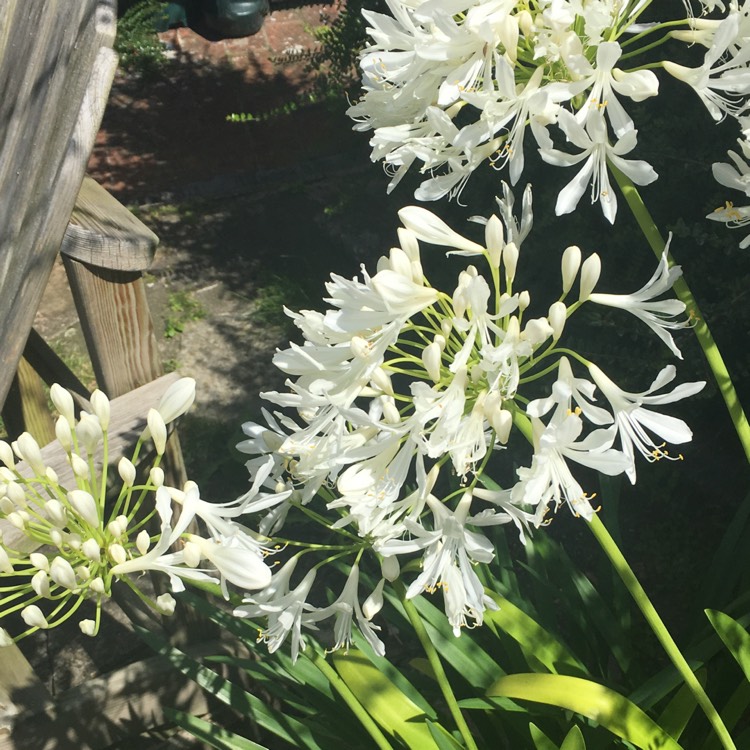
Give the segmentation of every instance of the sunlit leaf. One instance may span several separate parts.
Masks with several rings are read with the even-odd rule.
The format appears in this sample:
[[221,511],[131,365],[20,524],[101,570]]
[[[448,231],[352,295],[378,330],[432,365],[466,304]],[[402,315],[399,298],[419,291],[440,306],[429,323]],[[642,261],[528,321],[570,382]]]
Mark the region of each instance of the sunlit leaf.
[[582,732],[578,726],[573,726],[566,736],[559,750],[586,750],[586,744]]
[[529,727],[531,737],[534,742],[536,750],[560,750],[556,744],[550,740],[542,730],[534,724],[530,722]]
[[707,617],[723,642],[740,666],[747,680],[750,681],[750,635],[736,620],[721,612],[713,610],[705,610]]
[[604,686],[581,678],[560,675],[531,673],[505,676],[496,682],[486,693],[491,696],[498,695],[556,706],[586,716],[605,727],[614,734],[645,750],[679,750],[681,746],[640,709],[623,696]]
[[[683,685],[670,701],[660,716],[657,722],[662,729],[675,739],[679,739],[698,705],[693,693],[687,685]],[[696,670],[696,677],[701,685],[705,687],[706,677],[706,669]]]

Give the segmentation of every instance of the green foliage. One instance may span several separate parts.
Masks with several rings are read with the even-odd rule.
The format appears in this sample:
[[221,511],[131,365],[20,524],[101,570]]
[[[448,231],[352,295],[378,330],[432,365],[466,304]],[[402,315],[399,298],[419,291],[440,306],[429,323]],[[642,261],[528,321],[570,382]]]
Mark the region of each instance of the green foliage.
[[162,0],[141,0],[126,11],[118,22],[117,34],[114,47],[119,56],[120,66],[130,73],[145,76],[153,76],[163,69],[166,62],[163,45],[159,39],[156,30],[158,22],[166,16],[166,3]]
[[202,304],[194,298],[190,292],[183,290],[170,294],[168,301],[167,306],[171,313],[165,320],[164,327],[164,336],[169,339],[183,332],[185,323],[202,319],[206,316],[206,311]]

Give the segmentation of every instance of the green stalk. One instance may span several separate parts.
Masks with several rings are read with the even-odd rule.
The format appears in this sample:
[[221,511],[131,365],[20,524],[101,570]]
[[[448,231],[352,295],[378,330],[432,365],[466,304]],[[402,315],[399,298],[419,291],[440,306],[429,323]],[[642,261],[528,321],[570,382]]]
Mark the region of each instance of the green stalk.
[[[685,305],[695,323],[693,329],[707,360],[726,405],[747,459],[750,463],[750,425],[743,409],[729,373],[717,345],[690,289],[683,275],[675,281],[673,288],[677,296]],[[665,246],[665,242],[639,193],[630,179],[612,165],[608,164],[626,200],[643,233],[656,255],[660,260]]]
[[600,545],[638,606],[655,635],[707,717],[725,750],[737,750],[735,745],[719,714],[688,664],[625,558],[598,516],[594,514],[588,525]]
[[458,730],[461,735],[468,750],[478,750],[478,747],[462,714],[436,649],[427,632],[423,622],[414,604],[406,596],[405,588],[401,580],[393,581],[394,587],[424,650],[437,682]]
[[312,652],[311,660],[315,667],[320,670],[335,690],[351,710],[380,750],[392,750],[392,747],[375,722],[336,671],[317,650],[311,648]]

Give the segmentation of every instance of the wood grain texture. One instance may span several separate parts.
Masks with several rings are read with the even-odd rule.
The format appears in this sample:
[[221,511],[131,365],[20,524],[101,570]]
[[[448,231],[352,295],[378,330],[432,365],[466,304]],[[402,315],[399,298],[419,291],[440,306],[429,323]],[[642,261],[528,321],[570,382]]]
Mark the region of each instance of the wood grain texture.
[[85,177],[81,187],[61,249],[62,254],[93,266],[123,271],[145,271],[150,267],[159,241],[157,236],[115,198],[91,178]]
[[66,228],[97,131],[116,66],[116,58],[111,49],[115,31],[116,0],[4,0],[0,5],[0,43],[3,52],[0,61],[0,330],[4,334],[0,354],[0,402],[4,401]]

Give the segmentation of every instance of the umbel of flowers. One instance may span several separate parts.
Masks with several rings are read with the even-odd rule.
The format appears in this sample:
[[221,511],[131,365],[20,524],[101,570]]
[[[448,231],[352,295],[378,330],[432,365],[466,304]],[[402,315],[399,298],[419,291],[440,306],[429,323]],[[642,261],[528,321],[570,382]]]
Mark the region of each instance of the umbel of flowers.
[[[176,600],[167,592],[152,600],[139,583],[142,572],[167,575],[172,592],[184,589],[183,579],[220,582],[226,595],[228,582],[245,589],[265,587],[272,575],[264,560],[264,545],[233,520],[243,511],[237,504],[215,505],[201,499],[196,483],[188,482],[182,490],[165,485],[165,473],[159,465],[166,448],[167,425],[189,409],[195,397],[195,380],[183,377],[169,388],[157,407],[148,411],[147,425],[130,459],[123,457],[115,468],[108,466],[110,402],[102,392],[96,390],[91,397],[92,411],[76,417],[72,396],[59,385],[53,385],[50,396],[59,414],[55,427],[57,440],[65,453],[75,479],[63,487],[56,472],[46,464],[40,447],[29,433],[22,434],[12,445],[0,440],[0,516],[20,532],[21,542],[16,549],[0,537],[0,625],[5,625],[5,618],[17,611],[28,629],[13,636],[20,639],[40,628],[55,627],[75,614],[86,600],[94,602],[93,616],[78,620],[82,633],[93,636],[99,631],[102,602],[111,596],[118,581],[131,587],[139,597],[162,614],[172,614]],[[151,464],[135,466],[146,442],[151,441],[156,456]],[[204,536],[187,532],[195,518],[202,520],[208,533]],[[7,630],[0,626],[0,645],[5,645],[12,639]],[[172,505],[180,509],[175,519]]]
[[[354,620],[377,653],[385,651],[372,619],[382,606],[384,584],[404,574],[407,598],[441,589],[446,614],[457,636],[463,626],[482,623],[485,610],[494,606],[485,593],[475,568],[477,563],[491,563],[495,553],[485,530],[499,524],[515,523],[522,537],[529,528],[545,524],[549,513],[565,503],[575,513],[590,520],[595,510],[574,472],[577,465],[636,480],[636,460],[673,458],[665,443],[683,444],[692,438],[686,423],[656,409],[700,391],[702,382],[670,386],[676,368],[667,365],[641,393],[625,392],[590,359],[562,343],[571,315],[592,303],[640,318],[679,358],[670,330],[685,326],[682,302],[662,298],[681,271],[668,267],[665,254],[650,280],[634,294],[596,293],[601,259],[572,246],[562,254],[561,289],[558,299],[538,301],[516,284],[516,273],[532,223],[531,192],[526,190],[519,222],[513,214],[513,197],[506,186],[498,214],[485,222],[483,243],[463,237],[424,208],[408,207],[400,211],[399,245],[378,261],[377,272],[349,280],[333,274],[327,286],[329,310],[289,312],[305,341],[278,352],[274,363],[289,376],[287,391],[262,394],[283,410],[266,411],[266,424],[246,423],[243,428],[248,438],[237,447],[248,454],[253,490],[241,502],[246,513],[258,514],[258,533],[286,546],[287,562],[276,571],[268,587],[248,596],[235,614],[267,621],[261,635],[273,652],[291,633],[293,658],[304,645],[303,628],[318,628],[323,620],[333,618],[333,649],[349,646]],[[420,243],[443,246],[463,262],[452,290],[432,287],[423,267]],[[503,489],[487,479],[493,460],[503,459],[503,448],[517,431],[529,440],[529,457],[513,485]],[[333,566],[348,572],[346,583],[335,601],[327,605],[311,593],[319,569]],[[376,588],[360,593],[360,567],[367,560],[382,572]],[[323,540],[315,522],[335,533],[332,541]],[[301,541],[292,535],[302,527],[310,535]]]
[[[607,173],[611,164],[636,184],[645,186],[658,178],[649,163],[628,157],[637,145],[637,127],[627,110],[628,100],[638,102],[658,95],[659,81],[654,71],[660,67],[692,88],[717,122],[728,115],[737,119],[743,131],[750,125],[746,97],[750,90],[750,5],[737,0],[685,2],[683,17],[641,22],[651,5],[652,15],[665,12],[665,4],[644,0],[465,0],[454,2],[386,0],[391,15],[364,10],[372,43],[364,50],[361,62],[364,94],[349,110],[358,130],[372,130],[372,160],[383,160],[392,177],[391,190],[414,164],[426,177],[414,196],[423,201],[458,194],[473,170],[487,160],[497,168],[507,166],[514,185],[522,174],[526,149],[531,141],[548,164],[577,168],[577,173],[559,195],[555,211],[560,215],[574,210],[589,185],[592,204],[598,201],[607,220],[614,221],[618,203]],[[663,58],[669,40],[683,44],[696,61],[690,68]]]

